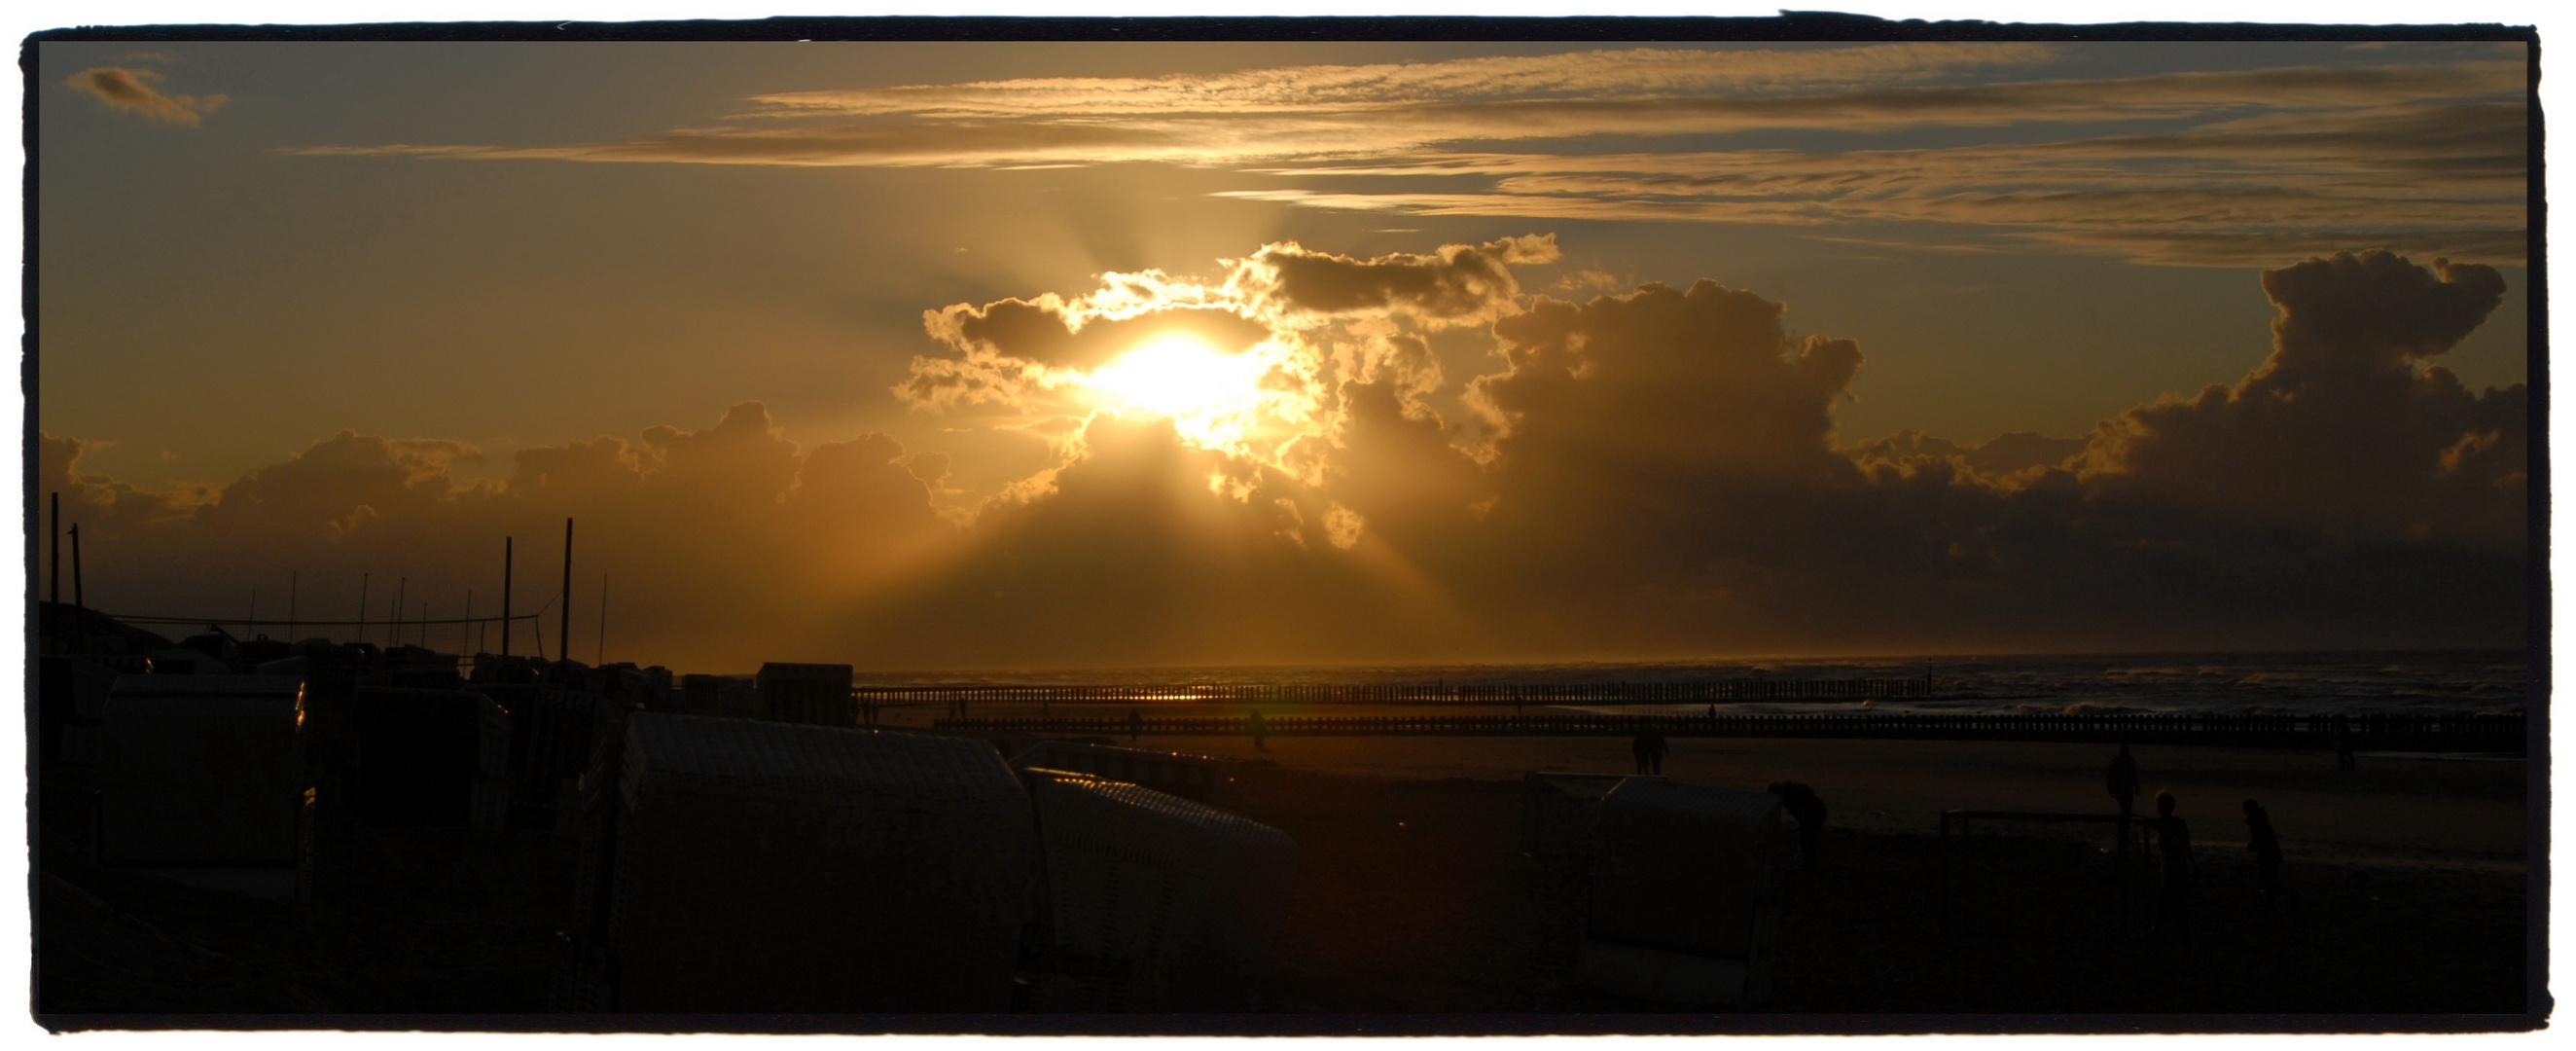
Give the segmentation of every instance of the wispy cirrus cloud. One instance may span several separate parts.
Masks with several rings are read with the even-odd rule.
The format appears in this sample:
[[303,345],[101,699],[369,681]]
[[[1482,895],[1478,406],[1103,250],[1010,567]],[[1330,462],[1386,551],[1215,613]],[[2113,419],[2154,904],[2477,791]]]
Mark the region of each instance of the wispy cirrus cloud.
[[[113,109],[138,113],[155,121],[192,127],[201,126],[203,116],[215,112],[230,100],[224,94],[187,95],[162,93],[153,86],[163,80],[162,74],[152,70],[117,67],[94,67],[78,72],[64,82],[69,86],[91,94]],[[148,60],[169,61],[167,56],[144,55],[127,57]]]
[[[1318,208],[1527,218],[1813,224],[1910,221],[1973,225],[2033,241],[2163,263],[2238,265],[2253,251],[2329,251],[2361,243],[2498,260],[2518,259],[2524,223],[2527,64],[2503,59],[2169,72],[2086,79],[2061,75],[2080,51],[2033,44],[1907,44],[1787,51],[1631,50],[1365,66],[1305,66],[1153,78],[1048,78],[761,95],[732,123],[623,141],[523,147],[453,145],[307,146],[301,154],[749,165],[1039,167],[1143,162],[1239,169],[1266,182],[1218,194]],[[1981,142],[1941,148],[1710,149],[1710,137],[1757,132],[1880,133],[1932,129]],[[1604,154],[1594,145],[1612,137],[1630,149]]]

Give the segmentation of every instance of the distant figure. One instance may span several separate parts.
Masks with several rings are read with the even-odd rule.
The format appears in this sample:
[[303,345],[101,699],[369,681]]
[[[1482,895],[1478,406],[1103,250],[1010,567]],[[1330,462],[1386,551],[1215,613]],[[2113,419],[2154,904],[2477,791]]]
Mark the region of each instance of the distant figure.
[[1632,752],[1636,762],[1638,774],[1660,774],[1661,759],[1669,752],[1669,747],[1658,730],[1649,726],[1635,737],[1632,743]]
[[2266,809],[2258,801],[2248,798],[2243,803],[2243,810],[2250,835],[2249,848],[2256,860],[2266,911],[2274,908],[2277,903],[2295,899],[2296,895],[2280,882],[2279,873],[2282,862],[2282,853]]
[[1253,741],[1256,750],[1266,750],[1266,731],[1264,719],[1256,708],[1250,712],[1247,722],[1248,729]]
[[1826,820],[1826,805],[1811,787],[1796,782],[1784,781],[1771,784],[1766,791],[1782,798],[1784,808],[1798,824],[1798,837],[1802,868],[1815,868],[1818,842]]
[[2140,788],[2136,767],[2127,744],[2123,743],[2110,763],[2106,779],[2108,792],[2116,802],[2121,813],[2125,818],[2133,814],[2133,802]]
[[2350,719],[2347,715],[2337,714],[2332,719],[2332,737],[2337,756],[2338,768],[2344,770],[2351,770],[2357,768],[2353,751]]
[[2188,895],[2196,878],[2196,864],[2192,855],[2187,824],[2174,815],[2177,800],[2168,792],[2160,791],[2155,797],[2158,816],[2148,823],[2156,832],[2161,859],[2156,919],[2149,935],[2160,933],[2170,921],[2181,940],[2189,941]]
[[1708,718],[1714,718],[1717,714],[1714,704],[1712,703],[1707,706],[1705,714]]
[[1143,721],[1138,710],[1131,708],[1128,718],[1128,726],[1131,737],[1131,743],[1136,742],[1140,737],[1143,726]]

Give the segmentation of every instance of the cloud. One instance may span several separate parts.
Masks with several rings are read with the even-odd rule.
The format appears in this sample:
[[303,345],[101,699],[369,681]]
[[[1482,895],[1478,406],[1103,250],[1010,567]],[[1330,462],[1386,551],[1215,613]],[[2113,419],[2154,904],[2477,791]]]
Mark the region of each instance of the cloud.
[[1271,170],[1309,180],[1484,177],[1488,190],[1424,193],[1395,188],[1357,194],[1296,188],[1223,192],[1233,196],[1326,208],[1531,217],[1839,225],[1861,222],[1933,222],[1981,226],[2018,236],[2022,247],[2058,245],[2157,263],[2239,266],[2362,243],[2511,262],[2526,252],[2527,116],[2523,103],[2390,106],[2348,113],[2245,117],[2173,132],[1927,149],[1569,154],[1430,154],[1402,163]]
[[67,85],[91,94],[113,109],[139,113],[153,121],[199,127],[203,117],[220,109],[229,101],[228,95],[214,94],[197,96],[165,94],[151,86],[163,80],[162,74],[154,70],[117,67],[94,67],[76,73],[65,81]]
[[[517,612],[526,613],[556,597],[563,518],[577,520],[575,654],[590,659],[599,572],[615,576],[616,607],[609,613],[611,649],[702,670],[747,670],[761,659],[838,653],[819,619],[848,597],[938,564],[957,529],[932,510],[928,485],[902,464],[903,446],[881,434],[806,448],[785,438],[760,403],[743,403],[706,428],[653,427],[636,440],[611,437],[517,451],[505,480],[466,484],[450,470],[475,451],[461,442],[341,433],[222,485],[193,506],[76,470],[80,442],[45,436],[41,485],[66,488],[65,518],[82,524],[88,597],[100,609],[151,614],[231,613],[258,587],[264,615],[284,616],[288,571],[299,576],[301,616],[312,620],[356,618],[361,573],[372,576],[366,619],[387,622],[395,577],[407,578],[408,620],[428,601],[432,617],[460,616],[469,588],[478,614],[498,612],[503,536],[517,538]],[[432,627],[429,641],[448,650],[461,643],[454,627]],[[550,654],[562,651],[551,616],[543,628]],[[515,648],[532,647],[523,624]]]
[[[1438,281],[1383,283],[1387,268],[1467,266],[1492,283],[1555,252],[1545,238],[1337,261],[1331,295],[1289,287],[1253,252],[1214,282],[1115,274],[1081,297],[1034,295],[930,313],[960,340],[934,361],[994,364],[1005,346],[1074,362],[1089,325],[1222,305],[1268,333],[1235,356],[1274,353],[1300,376],[1297,412],[1231,432],[1188,414],[1098,407],[959,417],[956,427],[1041,438],[1052,456],[955,525],[932,506],[942,478],[973,465],[964,449],[911,451],[884,434],[803,446],[754,402],[732,406],[713,423],[517,451],[508,479],[466,485],[451,470],[477,451],[459,442],[340,434],[198,497],[143,493],[78,469],[81,441],[43,435],[37,468],[91,542],[90,591],[106,609],[227,610],[299,567],[313,609],[351,604],[358,572],[403,576],[447,611],[468,585],[488,613],[499,536],[522,538],[523,610],[552,592],[553,536],[567,515],[582,523],[576,574],[614,573],[613,648],[693,670],[746,670],[762,659],[848,659],[881,668],[1442,660],[1564,660],[1794,652],[2518,645],[2527,629],[2530,400],[2522,386],[2471,393],[2437,363],[2501,301],[2502,275],[2478,265],[2343,253],[2264,272],[2261,285],[2279,308],[2272,356],[2237,382],[2139,405],[2079,437],[2013,433],[1973,447],[1918,433],[1849,442],[1834,415],[1866,359],[1853,341],[1794,332],[1782,304],[1708,281],[1572,300],[1482,295],[1485,336],[1451,327],[1440,339],[1490,338],[1484,374],[1442,379],[1427,336],[1455,314],[1399,304],[1444,302]],[[1014,302],[1034,329],[966,329]]]
[[1433,326],[1486,321],[1515,309],[1519,288],[1508,267],[1554,263],[1560,254],[1551,234],[1498,240],[1475,246],[1450,244],[1429,255],[1401,253],[1365,260],[1307,250],[1294,243],[1268,246],[1248,260],[1262,293],[1287,311],[1327,316],[1361,316],[1408,315]]
[[2101,425],[2087,454],[2086,475],[2109,497],[2191,508],[2269,524],[2290,523],[2342,534],[2452,540],[2506,549],[2524,542],[2529,398],[2522,385],[2471,393],[2447,370],[2430,363],[2475,329],[2502,300],[2504,282],[2491,267],[2437,260],[2428,268],[2383,251],[2318,259],[2263,273],[2263,289],[2279,309],[2273,355],[2239,383],[2141,406]]
[[[2100,52],[2078,45],[1915,43],[1790,50],[1649,48],[1358,66],[1313,65],[1145,78],[1039,78],[762,95],[728,123],[615,142],[539,145],[321,145],[288,149],[297,154],[608,162],[1034,168],[1143,162],[1243,169],[1220,197],[1329,209],[1616,222],[1718,222],[1818,226],[1926,224],[1926,248],[1962,240],[1927,224],[1996,230],[2028,249],[2110,254],[2142,263],[2238,267],[2365,244],[2454,258],[2519,262],[2527,223],[2528,62],[2487,49],[2410,48],[2376,63],[2067,77]],[[1825,145],[1796,151],[1708,141],[1753,132],[1790,132]],[[1890,149],[1877,136],[1934,132],[1965,145]]]

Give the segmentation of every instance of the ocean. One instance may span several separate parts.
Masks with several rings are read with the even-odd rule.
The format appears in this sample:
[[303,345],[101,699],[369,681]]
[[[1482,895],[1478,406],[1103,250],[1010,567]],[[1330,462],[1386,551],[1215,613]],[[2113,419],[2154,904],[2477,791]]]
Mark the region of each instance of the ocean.
[[[1686,683],[1746,679],[1778,681],[1930,677],[1929,697],[1869,700],[1869,710],[1971,713],[2460,714],[2524,712],[2531,701],[2531,654],[2523,650],[2112,654],[1676,662],[1303,667],[1153,668],[951,673],[861,674],[860,685],[1123,685],[1190,686],[1366,684],[1451,687]],[[1862,700],[1719,701],[1725,712],[1784,713],[1857,710]],[[1582,711],[1652,714],[1705,711],[1706,704],[1571,704]]]

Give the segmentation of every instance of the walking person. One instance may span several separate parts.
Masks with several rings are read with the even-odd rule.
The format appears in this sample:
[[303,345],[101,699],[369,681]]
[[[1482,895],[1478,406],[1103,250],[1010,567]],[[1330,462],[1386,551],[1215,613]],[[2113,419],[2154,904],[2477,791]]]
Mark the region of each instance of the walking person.
[[1250,713],[1246,723],[1256,751],[1266,751],[1266,729],[1264,719],[1257,709],[1253,709]]
[[2278,903],[2295,899],[2296,895],[2281,882],[2279,872],[2284,858],[2266,808],[2256,800],[2249,798],[2242,805],[2250,836],[2249,849],[2256,859],[2265,911],[2271,911]]
[[2132,815],[2133,801],[2141,788],[2135,764],[2127,744],[2123,743],[2109,765],[2106,780],[2107,788],[2124,818]]
[[2169,922],[2181,940],[2189,941],[2188,897],[2197,876],[2196,863],[2192,854],[2187,824],[2174,814],[2178,802],[2169,792],[2159,791],[2155,797],[2157,817],[2148,822],[2156,833],[2160,856],[2160,880],[2155,921],[2149,936],[2163,932]]
[[1138,710],[1131,707],[1127,720],[1132,744],[1138,740],[1143,726],[1143,721]]
[[2357,767],[2353,750],[2350,717],[2339,713],[2332,718],[2332,738],[2337,757],[2338,770],[2352,770]]

